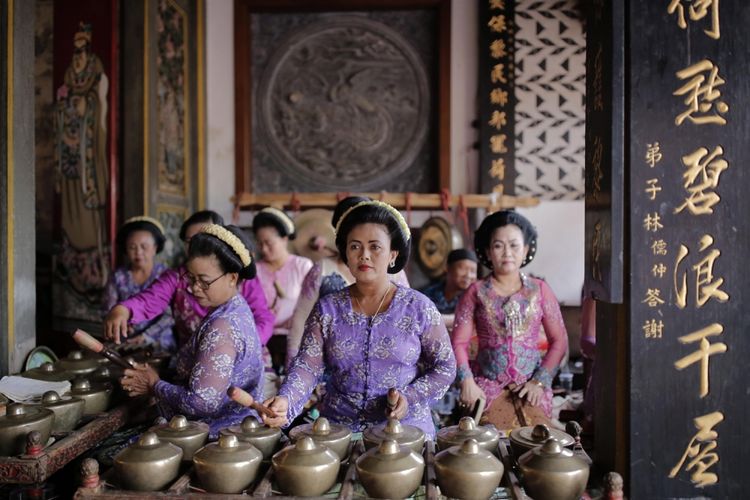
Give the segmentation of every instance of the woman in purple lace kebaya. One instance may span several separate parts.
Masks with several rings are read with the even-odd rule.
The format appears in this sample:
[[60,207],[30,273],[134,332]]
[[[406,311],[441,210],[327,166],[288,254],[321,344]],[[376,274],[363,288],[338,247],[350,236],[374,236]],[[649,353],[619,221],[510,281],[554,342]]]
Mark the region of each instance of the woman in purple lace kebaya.
[[[148,287],[162,274],[167,270],[167,266],[155,261],[155,256],[163,250],[165,239],[161,223],[155,219],[145,216],[138,216],[126,220],[117,233],[116,246],[118,254],[127,258],[127,264],[118,267],[111,276],[107,284],[102,302],[105,314],[118,303],[140,292]],[[167,310],[149,320],[139,322],[129,327],[130,342],[151,344],[161,351],[174,352],[176,347],[172,329],[174,324],[171,312]]]
[[234,403],[225,394],[230,386],[241,387],[257,399],[262,399],[263,364],[261,354],[262,345],[256,331],[252,313],[246,301],[238,292],[238,281],[253,278],[256,272],[247,236],[236,226],[205,225],[191,240],[186,268],[186,278],[198,303],[208,311],[197,331],[176,355],[176,377],[174,383],[161,380],[157,372],[149,365],[140,365],[134,369],[126,370],[121,382],[123,387],[132,396],[148,394],[155,396],[160,414],[166,418],[181,414],[190,419],[203,421],[209,424],[211,438],[216,437],[220,429],[237,424],[247,415],[255,415],[254,411]]
[[[188,342],[208,313],[207,309],[201,305],[191,291],[184,265],[178,268],[166,270],[147,288],[119,303],[111,309],[105,320],[105,332],[107,337],[119,343],[122,337],[128,337],[128,325],[137,324],[155,319],[170,308],[174,319],[174,333],[177,349]],[[243,280],[239,285],[238,291],[245,299],[252,310],[257,330],[263,344],[272,336],[274,318],[268,307],[258,278]],[[180,236],[188,250],[192,236],[197,234],[206,223],[223,224],[223,220],[219,214],[209,210],[193,213],[183,224],[180,231]]]
[[[475,247],[480,261],[492,270],[491,275],[474,283],[462,296],[456,309],[452,340],[458,366],[458,380],[461,385],[460,403],[471,407],[481,395],[486,398],[488,407],[510,385],[532,405],[541,406],[547,416],[551,416],[552,402],[551,384],[556,371],[567,349],[567,335],[558,303],[552,291],[543,280],[527,276],[519,270],[532,260],[536,251],[537,232],[526,218],[512,211],[501,211],[489,215],[475,232]],[[469,342],[476,329],[479,346],[477,359],[470,364],[468,354]],[[548,345],[547,353],[542,357],[539,345],[543,343],[542,328]]]
[[[402,216],[391,206],[378,201],[366,201],[357,204],[342,215],[336,229],[336,246],[356,281],[353,285],[320,298],[307,321],[299,353],[291,363],[287,378],[279,390],[279,395],[265,402],[279,417],[263,419],[268,425],[280,426],[292,421],[301,411],[324,371],[329,374],[326,392],[319,404],[320,414],[355,431],[381,423],[388,417],[399,418],[402,422],[420,427],[432,438],[435,433],[429,407],[443,396],[455,377],[455,360],[448,335],[440,314],[430,300],[417,291],[392,283],[388,276],[401,270],[407,261],[410,247],[410,232]],[[400,391],[396,407],[388,411],[386,398],[390,387]]]
[[[305,277],[299,298],[294,309],[291,325],[287,339],[287,368],[290,362],[298,353],[306,320],[320,297],[343,289],[353,284],[355,280],[341,256],[336,252],[333,256],[324,258],[314,264]],[[342,214],[349,208],[363,201],[371,201],[368,197],[351,196],[343,199],[337,203],[332,216],[332,226],[336,226]],[[390,277],[391,281],[405,287],[410,287],[405,272],[402,270]]]

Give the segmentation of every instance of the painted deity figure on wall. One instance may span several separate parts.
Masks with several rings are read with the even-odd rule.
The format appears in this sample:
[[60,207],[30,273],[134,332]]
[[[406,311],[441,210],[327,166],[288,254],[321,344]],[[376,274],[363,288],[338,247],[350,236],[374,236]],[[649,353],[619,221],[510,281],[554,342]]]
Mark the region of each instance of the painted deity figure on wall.
[[63,85],[58,88],[55,118],[56,142],[55,160],[56,164],[56,191],[59,198],[61,235],[58,241],[60,246],[56,253],[55,269],[57,280],[65,284],[63,290],[55,294],[55,309],[57,313],[67,317],[98,320],[98,304],[109,275],[109,243],[106,236],[106,211],[108,176],[107,147],[107,99],[109,84],[102,61],[91,50],[92,31],[90,25],[81,23],[75,35],[72,60],[65,72]]

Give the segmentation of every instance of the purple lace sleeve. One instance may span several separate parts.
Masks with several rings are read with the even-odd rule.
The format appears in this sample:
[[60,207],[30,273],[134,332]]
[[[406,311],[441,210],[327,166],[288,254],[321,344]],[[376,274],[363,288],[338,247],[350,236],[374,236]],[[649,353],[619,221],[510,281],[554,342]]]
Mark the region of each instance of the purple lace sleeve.
[[410,413],[422,413],[443,397],[456,375],[456,362],[449,337],[441,315],[435,307],[431,305],[424,311],[428,319],[426,327],[421,336],[421,350],[420,361],[422,368],[422,374],[404,388],[404,394],[411,405],[426,405],[424,409],[416,408],[410,409]]
[[319,292],[322,279],[321,264],[317,262],[306,275],[302,285],[301,293],[298,300],[292,320],[291,327],[287,339],[287,368],[299,350],[307,318],[312,310],[319,297]]
[[293,421],[301,412],[304,405],[308,400],[312,392],[324,370],[324,361],[323,357],[324,343],[321,325],[324,318],[321,314],[319,305],[316,305],[306,323],[299,353],[291,362],[287,378],[279,391],[279,395],[286,396],[289,403],[289,408],[287,416],[289,422]]
[[196,416],[211,416],[219,409],[226,397],[226,391],[229,386],[237,353],[235,348],[231,326],[226,320],[218,319],[213,322],[202,332],[197,355],[186,386],[173,385],[164,381],[159,381],[154,388],[161,409],[167,414],[184,413]]

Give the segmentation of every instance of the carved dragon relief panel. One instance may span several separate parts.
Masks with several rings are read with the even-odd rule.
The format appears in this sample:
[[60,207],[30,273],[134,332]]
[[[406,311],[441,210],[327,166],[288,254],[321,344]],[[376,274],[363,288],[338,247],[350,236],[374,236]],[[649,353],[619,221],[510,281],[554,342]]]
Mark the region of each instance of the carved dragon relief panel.
[[254,141],[256,184],[258,190],[353,190],[376,189],[429,190],[432,181],[429,145],[432,99],[430,76],[422,56],[403,35],[383,22],[362,16],[336,15],[322,17],[300,29],[290,30],[270,53],[265,66],[258,76],[254,99]]

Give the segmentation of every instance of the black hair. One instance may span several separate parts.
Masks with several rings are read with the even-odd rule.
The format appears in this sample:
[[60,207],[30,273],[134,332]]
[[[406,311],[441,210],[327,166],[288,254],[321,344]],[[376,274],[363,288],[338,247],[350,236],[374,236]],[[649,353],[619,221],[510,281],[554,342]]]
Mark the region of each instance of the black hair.
[[342,215],[349,209],[359,203],[372,200],[368,197],[356,196],[349,196],[339,201],[335,207],[332,216],[331,222],[333,227],[335,228],[339,221]]
[[474,251],[466,249],[461,248],[452,250],[448,255],[447,260],[448,265],[461,260],[469,260],[475,263],[478,263],[477,257]]
[[272,227],[276,229],[280,237],[288,237],[289,240],[294,240],[296,235],[294,232],[289,233],[287,227],[279,217],[273,213],[260,211],[253,219],[252,228],[254,234],[257,235],[258,230],[264,227]]
[[146,231],[152,234],[156,247],[156,253],[159,254],[163,250],[166,240],[165,236],[155,224],[147,221],[132,221],[121,226],[116,235],[116,247],[119,255],[125,255],[126,251],[127,240],[132,233],[138,231]]
[[202,210],[194,213],[184,221],[180,229],[179,235],[180,241],[185,241],[187,229],[190,226],[201,223],[209,223],[221,225],[224,225],[224,218],[216,212],[211,210]]
[[[226,273],[238,273],[240,279],[251,279],[255,277],[256,273],[256,268],[254,258],[248,266],[244,266],[240,258],[230,245],[226,243],[222,240],[212,235],[203,232],[199,232],[191,239],[189,247],[188,260],[197,257],[202,257],[215,256],[219,262],[222,271]],[[245,232],[237,226],[231,225],[222,226],[236,236],[237,236],[253,257],[253,248],[249,238]]]
[[527,255],[521,265],[523,267],[533,260],[537,249],[537,232],[535,228],[527,218],[520,214],[512,210],[503,210],[491,214],[486,217],[475,232],[474,245],[479,259],[487,268],[492,269],[492,263],[489,257],[488,252],[492,235],[496,229],[508,225],[516,225],[521,230],[524,241],[524,245],[529,245],[529,250]]
[[390,237],[390,249],[398,252],[394,267],[388,267],[388,273],[395,274],[404,268],[409,258],[411,243],[406,237],[396,217],[386,208],[375,205],[364,205],[354,209],[341,221],[341,225],[336,235],[336,246],[343,261],[347,263],[346,251],[347,247],[347,236],[355,226],[367,223],[379,224],[385,226]]

